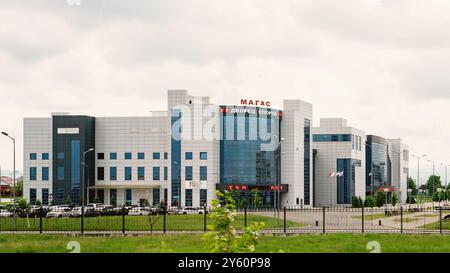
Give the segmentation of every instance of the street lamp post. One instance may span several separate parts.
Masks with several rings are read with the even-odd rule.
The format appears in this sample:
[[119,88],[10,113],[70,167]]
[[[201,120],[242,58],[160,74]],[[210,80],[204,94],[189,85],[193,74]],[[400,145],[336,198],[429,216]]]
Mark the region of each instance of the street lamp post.
[[445,180],[443,184],[444,187],[447,187],[447,181],[448,183],[447,176],[447,169],[448,165],[443,163],[440,163],[442,164],[440,165],[445,167]]
[[[89,167],[86,163],[86,155],[90,152],[94,151],[94,148],[92,148],[84,152],[83,153],[83,161],[81,162],[82,168],[82,177],[81,194],[81,199],[82,209],[84,208],[85,198],[84,199],[85,194],[85,190],[84,186],[85,182],[85,175],[84,168],[87,167],[87,168]],[[88,178],[89,176],[89,170],[88,172]]]
[[7,132],[2,132],[2,134],[11,139],[13,143],[13,212],[13,228],[15,231],[16,227],[16,197],[15,193],[16,187],[16,176],[15,157],[15,138],[11,137]]
[[433,187],[432,192],[432,196],[435,192],[435,182],[434,178],[435,174],[435,161],[431,160],[426,160],[429,162],[433,164],[433,181],[432,185]]
[[424,158],[425,156],[426,158],[426,155],[418,156],[412,155],[412,157],[416,158],[418,162],[417,171],[417,179],[416,183],[417,185],[417,189],[419,189],[420,185],[419,187],[420,179],[420,159]]
[[389,189],[386,187],[383,189],[386,194],[385,208],[386,214],[387,212],[387,207],[388,199],[388,195]]

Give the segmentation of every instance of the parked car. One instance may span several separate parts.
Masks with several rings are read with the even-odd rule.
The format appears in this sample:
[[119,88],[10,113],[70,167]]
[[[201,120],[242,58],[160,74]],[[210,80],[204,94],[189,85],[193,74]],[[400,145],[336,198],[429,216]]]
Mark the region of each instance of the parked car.
[[71,210],[69,206],[65,205],[61,206],[54,206],[50,207],[50,210],[46,215],[47,218],[57,218],[70,217],[71,215]]
[[208,208],[207,208],[202,207],[198,209],[200,215],[201,214],[206,214],[204,213],[209,214],[210,212]]
[[101,215],[101,211],[94,209],[96,208],[90,207],[85,207],[84,213],[84,217],[97,217]]
[[180,214],[185,214],[183,215],[192,214],[200,214],[204,213],[197,208],[191,207],[185,207],[180,210]]
[[181,214],[181,208],[175,207],[171,207],[167,209],[167,214]]
[[81,217],[82,212],[82,208],[81,206],[77,206],[73,208],[72,208],[71,212],[71,216],[69,217],[76,218]]
[[114,207],[110,205],[104,205],[101,211],[101,215],[104,216],[111,216],[116,215],[114,209]]
[[90,203],[84,208],[89,209],[93,209],[99,212],[103,211],[102,210],[105,205],[104,204],[94,203]]
[[0,218],[12,217],[13,215],[13,213],[5,209],[0,209]]
[[136,216],[140,216],[149,215],[150,213],[150,208],[146,207],[134,207],[136,208],[132,208],[128,213],[128,215]]

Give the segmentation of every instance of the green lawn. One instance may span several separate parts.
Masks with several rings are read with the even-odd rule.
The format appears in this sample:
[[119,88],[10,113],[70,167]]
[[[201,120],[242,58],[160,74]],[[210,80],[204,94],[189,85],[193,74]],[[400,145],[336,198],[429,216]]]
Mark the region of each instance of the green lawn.
[[[438,221],[433,223],[432,223],[424,225],[418,228],[434,229],[436,230],[440,229],[440,222]],[[442,229],[445,230],[450,230],[450,221],[446,221],[442,222]]]
[[[166,230],[193,230],[204,230],[204,215],[166,215]],[[122,216],[107,216],[105,217],[84,218],[84,227],[86,231],[122,231]],[[64,218],[60,219],[48,218],[43,218],[43,230],[56,231],[76,231],[81,229],[81,218]],[[150,226],[149,216],[126,216],[125,221],[125,229],[128,231],[150,231]],[[32,218],[27,220],[26,218],[17,218],[17,222],[16,226],[18,231],[39,231],[39,218]],[[264,222],[266,228],[277,228],[277,220],[273,218],[249,214],[247,218],[247,223],[250,224],[256,222]],[[0,231],[9,231],[13,229],[13,218],[0,218]],[[163,216],[153,217],[154,220],[153,231],[159,231],[163,230]],[[244,226],[244,215],[240,214],[236,216],[236,225],[239,229]],[[300,227],[305,225],[290,221],[286,222],[287,227]],[[283,221],[280,221],[280,228],[283,228]],[[210,221],[207,217],[207,223]]]
[[[70,252],[66,248],[68,241],[79,241],[82,253],[122,253],[161,252],[190,253],[207,252],[206,246],[201,239],[201,235],[196,235],[168,235],[140,236],[136,237],[128,236],[102,237],[75,237],[56,235],[0,235],[0,252],[7,253],[23,252],[50,253],[59,253]],[[365,235],[351,234],[314,234],[316,235],[278,236],[261,236],[256,247],[256,251],[262,253],[278,252],[309,253],[368,253],[367,244],[372,241],[378,242],[381,247],[381,252],[419,253],[426,252],[443,252],[450,253],[450,236],[442,235],[427,235],[369,234]]]

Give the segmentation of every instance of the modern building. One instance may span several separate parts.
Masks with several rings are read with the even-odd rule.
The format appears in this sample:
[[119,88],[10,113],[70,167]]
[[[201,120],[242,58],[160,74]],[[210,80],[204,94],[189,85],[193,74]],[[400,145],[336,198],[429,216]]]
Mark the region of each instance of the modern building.
[[367,195],[375,195],[377,191],[385,189],[385,188],[389,190],[389,192],[393,192],[394,190],[391,186],[391,159],[389,151],[389,143],[387,139],[378,136],[372,135],[368,135],[366,142],[366,165],[368,166],[366,169],[366,189]]
[[407,191],[408,187],[409,165],[409,149],[408,145],[404,144],[401,139],[388,139],[389,147],[389,156],[391,160],[391,185],[396,191],[398,195],[400,203],[406,203],[408,195]]
[[31,202],[38,200],[45,204],[54,203],[64,203],[70,198],[72,202],[79,203],[84,189],[86,202],[96,201],[108,204],[142,204],[148,202],[151,206],[163,202],[173,206],[197,206],[210,205],[217,189],[236,191],[247,198],[250,205],[254,203],[254,191],[258,190],[263,206],[285,205],[290,206],[312,206],[313,192],[311,127],[312,123],[312,105],[300,100],[284,100],[284,110],[271,109],[269,101],[243,100],[237,105],[212,104],[209,97],[190,96],[185,90],[169,90],[167,111],[151,112],[148,116],[132,117],[94,117],[54,112],[50,118],[24,118],[24,195]]
[[352,196],[358,196],[365,200],[365,144],[366,135],[364,131],[347,125],[347,120],[340,118],[324,118],[320,120],[320,126],[313,129],[314,169],[314,206],[343,206],[352,204]]

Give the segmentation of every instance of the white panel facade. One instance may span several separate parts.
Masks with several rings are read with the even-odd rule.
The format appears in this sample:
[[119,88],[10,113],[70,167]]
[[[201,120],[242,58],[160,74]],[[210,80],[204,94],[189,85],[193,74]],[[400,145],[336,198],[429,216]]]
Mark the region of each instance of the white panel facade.
[[[302,206],[305,204],[304,183],[304,136],[305,118],[312,123],[313,118],[312,113],[312,104],[299,100],[284,100],[284,106],[281,129],[281,135],[284,140],[281,146],[281,150],[283,154],[281,158],[281,184],[289,184],[289,192],[281,195],[281,206]],[[313,166],[312,159],[312,149],[309,148],[310,162],[310,203],[312,206],[313,196],[313,175],[312,170]]]
[[392,187],[395,188],[401,203],[405,203],[408,195],[407,190],[407,181],[409,174],[409,147],[403,143],[401,139],[388,139],[389,147],[389,156],[391,160],[391,179]]
[[[42,201],[42,189],[48,189],[49,195],[52,194],[52,118],[24,118],[24,132],[23,155],[23,166],[24,174],[23,193],[26,200],[30,201],[30,189],[36,189],[36,200]],[[48,181],[44,181],[42,175],[42,167],[49,167],[49,174]],[[36,180],[30,181],[30,167],[36,167]],[[43,153],[49,153],[49,160],[43,160],[42,158]],[[30,160],[30,154],[36,153],[36,160]]]
[[355,168],[355,195],[365,200],[365,145],[366,135],[364,131],[353,127],[348,127],[346,119],[334,118],[320,119],[320,127],[313,127],[313,135],[352,135],[351,141],[339,141],[333,142],[329,141],[319,142],[313,142],[313,148],[317,151],[315,160],[315,206],[336,206],[338,202],[337,197],[337,177],[328,177],[331,172],[336,173],[342,170],[337,170],[337,159],[350,159],[359,160],[362,164]]

